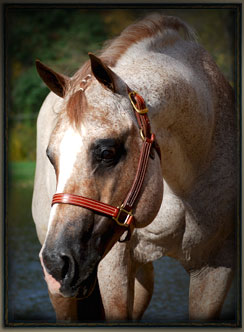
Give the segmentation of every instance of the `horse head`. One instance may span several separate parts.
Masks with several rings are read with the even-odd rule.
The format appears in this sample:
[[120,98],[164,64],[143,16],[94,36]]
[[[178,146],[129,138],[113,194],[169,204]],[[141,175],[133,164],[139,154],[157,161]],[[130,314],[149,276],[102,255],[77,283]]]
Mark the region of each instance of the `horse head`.
[[[63,99],[62,109],[59,114],[57,123],[52,133],[46,152],[49,159],[55,170],[56,176],[56,193],[65,193],[84,197],[116,207],[119,206],[128,193],[136,176],[143,140],[139,132],[138,125],[128,93],[130,89],[122,78],[112,70],[100,59],[90,53],[90,66],[84,77],[76,75],[71,78],[57,73],[37,60],[37,69],[42,79],[53,92]],[[47,235],[40,254],[41,260],[50,292],[56,292],[66,297],[80,296],[85,297],[91,293],[96,280],[96,273],[99,262],[129,228],[131,232],[134,227],[145,227],[154,219],[161,205],[163,193],[163,183],[159,155],[152,150],[148,162],[143,181],[132,211],[134,217],[132,226],[126,228],[119,224],[110,216],[92,209],[70,204],[54,204],[51,209]]]

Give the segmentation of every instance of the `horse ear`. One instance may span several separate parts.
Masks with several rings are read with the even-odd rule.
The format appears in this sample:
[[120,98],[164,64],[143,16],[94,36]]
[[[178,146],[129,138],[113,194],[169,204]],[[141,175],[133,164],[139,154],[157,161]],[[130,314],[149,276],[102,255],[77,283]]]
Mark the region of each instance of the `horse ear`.
[[41,78],[44,82],[49,88],[52,91],[56,94],[61,97],[64,97],[66,92],[67,86],[70,79],[70,78],[64,75],[57,73],[47,66],[43,64],[40,60],[36,60],[36,67],[39,74]]
[[107,87],[111,90],[116,93],[124,94],[127,90],[127,86],[125,82],[115,73],[106,65],[102,62],[102,60],[97,57],[93,54],[92,53],[88,53],[89,57],[90,57],[91,65],[92,72],[96,79],[102,84]]

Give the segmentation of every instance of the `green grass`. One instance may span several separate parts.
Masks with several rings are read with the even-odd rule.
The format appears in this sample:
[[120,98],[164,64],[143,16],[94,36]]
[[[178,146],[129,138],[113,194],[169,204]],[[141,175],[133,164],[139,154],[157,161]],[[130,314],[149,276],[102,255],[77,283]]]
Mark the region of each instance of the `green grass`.
[[32,182],[34,181],[35,167],[35,162],[9,162],[8,167],[8,179],[11,183],[20,182]]

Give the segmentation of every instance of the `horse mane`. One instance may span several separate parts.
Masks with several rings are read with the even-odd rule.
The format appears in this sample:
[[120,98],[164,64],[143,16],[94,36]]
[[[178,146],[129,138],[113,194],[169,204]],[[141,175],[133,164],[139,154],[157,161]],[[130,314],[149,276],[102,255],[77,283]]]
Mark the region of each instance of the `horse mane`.
[[[181,37],[180,33],[183,33],[183,38],[187,40],[196,41],[196,35],[193,29],[178,17],[168,16],[156,13],[154,13],[126,27],[119,36],[106,42],[102,50],[100,50],[97,54],[104,63],[110,67],[114,67],[119,59],[126,51],[130,46],[141,41],[142,40],[156,35],[160,36],[164,45],[175,42],[176,39],[180,39]],[[81,81],[88,75],[91,74],[91,70],[90,59],[83,64],[83,65],[74,75],[71,80],[70,90],[76,92],[72,94],[67,104],[67,111],[70,121],[75,123],[78,127],[80,123],[82,114],[81,109],[81,105],[85,106],[85,95],[81,89],[77,91],[77,87],[82,87]],[[85,88],[91,83],[88,81]]]
[[[156,13],[149,15],[143,19],[132,24],[125,28],[119,36],[105,43],[105,47],[101,50],[101,54],[100,56],[103,62],[109,66],[114,67],[117,61],[126,51],[133,44],[137,43],[143,39],[151,37],[160,34],[163,41],[164,45],[171,42],[170,37],[174,36],[169,34],[168,34],[166,39],[166,35],[169,30],[176,32],[179,40],[180,36],[179,32],[183,32],[183,37],[188,40],[196,40],[196,35],[192,28],[187,25],[187,24],[177,17],[163,15]],[[175,41],[175,37],[173,37],[171,41]]]

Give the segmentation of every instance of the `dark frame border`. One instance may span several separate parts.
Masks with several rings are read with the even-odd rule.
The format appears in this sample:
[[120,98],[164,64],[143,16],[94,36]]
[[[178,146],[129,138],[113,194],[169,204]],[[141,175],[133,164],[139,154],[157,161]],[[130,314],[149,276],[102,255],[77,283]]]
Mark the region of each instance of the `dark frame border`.
[[[238,282],[239,290],[239,298],[237,302],[237,315],[236,324],[226,323],[218,323],[214,322],[206,323],[159,324],[133,323],[92,323],[58,324],[45,323],[41,324],[25,323],[8,323],[6,303],[7,295],[7,286],[6,277],[8,272],[7,261],[7,248],[8,244],[7,237],[7,229],[6,222],[4,224],[4,237],[3,241],[4,249],[4,313],[4,323],[5,327],[241,327],[242,317],[242,312],[241,293],[242,289],[241,280],[242,277],[241,272],[242,261],[241,248],[242,243],[241,232],[242,231],[241,224],[242,215],[241,200],[242,200],[241,191],[242,171],[241,173],[242,157],[242,127],[241,123],[242,119],[241,111],[242,99],[241,90],[242,92],[241,75],[242,65],[241,61],[242,53],[241,49],[242,45],[241,39],[242,19],[242,5],[238,3],[232,4],[233,3],[226,4],[214,3],[210,4],[202,3],[191,4],[171,3],[145,3],[141,4],[133,3],[108,3],[104,4],[98,3],[34,3],[30,4],[23,3],[3,4],[3,20],[4,32],[3,41],[5,46],[6,36],[6,24],[8,8],[31,8],[45,8],[49,9],[56,8],[65,8],[108,9],[155,9],[155,10],[164,8],[171,9],[233,9],[236,11],[235,42],[235,79],[236,101],[240,124],[239,131],[240,173],[239,171],[240,183],[240,198],[238,210],[239,212],[238,224],[239,232],[236,239],[238,248],[240,254],[237,260],[238,269],[240,277]],[[7,140],[7,105],[6,101],[8,92],[6,87],[7,85],[7,63],[6,50],[4,46],[3,52],[4,66],[3,65],[4,83],[4,106],[3,129],[3,142]],[[4,181],[4,220],[6,221],[7,217],[6,199],[7,185],[7,151],[6,144],[3,145],[4,161],[3,177]]]

